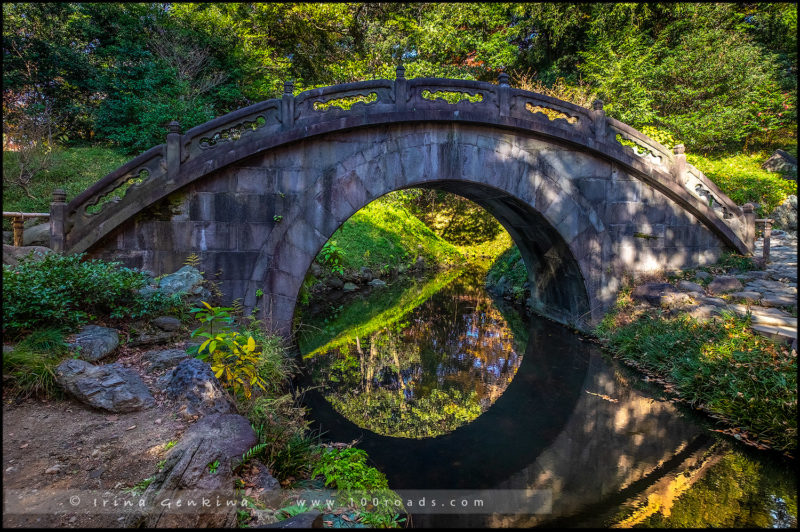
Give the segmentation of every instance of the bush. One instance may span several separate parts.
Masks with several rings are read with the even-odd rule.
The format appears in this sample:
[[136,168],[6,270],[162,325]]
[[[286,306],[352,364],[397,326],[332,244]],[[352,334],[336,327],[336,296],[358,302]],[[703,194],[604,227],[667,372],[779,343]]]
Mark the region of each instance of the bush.
[[74,327],[101,316],[113,318],[133,318],[173,310],[180,305],[180,296],[166,296],[158,292],[150,296],[143,296],[137,291],[148,283],[148,276],[140,271],[119,266],[118,262],[107,262],[96,259],[83,261],[83,254],[65,256],[52,252],[37,262],[29,256],[21,259],[16,267],[3,265],[3,332],[14,334],[46,326]]
[[757,213],[758,217],[765,217],[784,201],[788,195],[797,193],[797,186],[796,182],[784,179],[778,174],[760,169],[760,164],[769,156],[763,153],[750,155],[743,154],[715,157],[705,157],[691,154],[687,155],[687,160],[700,170],[737,204],[742,205],[749,202],[760,204]]

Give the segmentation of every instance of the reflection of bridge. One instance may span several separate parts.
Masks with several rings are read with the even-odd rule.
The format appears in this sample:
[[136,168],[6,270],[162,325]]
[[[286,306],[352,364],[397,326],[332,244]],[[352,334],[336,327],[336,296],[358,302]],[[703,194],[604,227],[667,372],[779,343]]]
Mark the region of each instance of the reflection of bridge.
[[397,79],[353,83],[306,91],[294,97],[288,83],[282,99],[268,100],[212,120],[181,135],[174,122],[165,145],[156,146],[116,170],[67,204],[57,195],[51,209],[51,242],[55,249],[116,258],[159,274],[176,270],[192,252],[199,254],[204,272],[218,275],[227,298],[243,298],[246,308],[259,306],[273,325],[288,333],[302,279],[314,257],[333,232],[358,209],[387,192],[408,187],[433,187],[462,195],[484,206],[506,227],[520,248],[531,276],[532,302],[545,316],[580,326],[596,322],[613,301],[624,274],[701,265],[714,261],[725,248],[745,253],[753,247],[754,215],[738,207],[700,172],[686,162],[681,146],[672,152],[633,129],[604,115],[601,101],[590,110],[538,94],[510,88],[504,74],[498,85],[473,81],[422,78],[406,80],[400,67]]

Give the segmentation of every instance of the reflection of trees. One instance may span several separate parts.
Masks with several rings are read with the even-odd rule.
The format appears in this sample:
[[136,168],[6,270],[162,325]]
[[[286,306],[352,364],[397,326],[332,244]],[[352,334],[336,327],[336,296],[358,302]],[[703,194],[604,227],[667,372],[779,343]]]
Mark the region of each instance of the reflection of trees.
[[[340,413],[360,426],[385,435],[412,437],[428,437],[448,432],[480,415],[501,395],[515,374],[522,358],[516,351],[511,332],[502,315],[494,306],[477,276],[466,274],[443,287],[411,312],[393,313],[391,309],[384,311],[386,315],[401,315],[399,319],[367,334],[354,336],[347,342],[336,341],[339,346],[313,358],[310,363],[316,382],[324,385],[328,399]],[[338,331],[327,331],[328,336],[340,337]]]

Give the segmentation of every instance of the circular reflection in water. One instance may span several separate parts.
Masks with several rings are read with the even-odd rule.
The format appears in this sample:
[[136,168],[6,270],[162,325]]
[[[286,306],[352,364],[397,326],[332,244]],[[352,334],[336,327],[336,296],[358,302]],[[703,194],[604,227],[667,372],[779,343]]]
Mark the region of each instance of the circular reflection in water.
[[385,436],[419,439],[440,436],[476,419],[502,395],[514,377],[522,361],[519,338],[515,338],[513,323],[509,323],[487,293],[477,271],[463,270],[444,273],[427,281],[399,284],[343,305],[330,305],[303,319],[305,334],[300,334],[298,342],[313,383],[320,386],[323,395],[337,412],[360,427]]

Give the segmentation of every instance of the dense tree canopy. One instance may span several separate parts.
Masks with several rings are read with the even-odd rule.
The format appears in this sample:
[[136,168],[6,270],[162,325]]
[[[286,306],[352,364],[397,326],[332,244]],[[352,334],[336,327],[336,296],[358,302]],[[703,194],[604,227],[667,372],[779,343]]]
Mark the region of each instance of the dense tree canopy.
[[434,76],[494,80],[500,71],[529,74],[540,84],[571,87],[582,83],[607,103],[607,113],[637,127],[651,126],[665,130],[694,149],[738,148],[747,143],[784,142],[796,123],[797,9],[793,3],[698,4],[676,3],[653,4],[373,3],[222,3],[218,4],[124,3],[10,3],[3,6],[4,141],[21,141],[18,124],[32,115],[72,141],[109,141],[135,154],[163,141],[166,123],[177,118],[186,129],[244,105],[279,95],[283,80],[293,79],[297,90],[349,81],[394,76],[394,65],[404,62],[407,77]]

